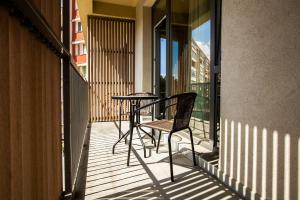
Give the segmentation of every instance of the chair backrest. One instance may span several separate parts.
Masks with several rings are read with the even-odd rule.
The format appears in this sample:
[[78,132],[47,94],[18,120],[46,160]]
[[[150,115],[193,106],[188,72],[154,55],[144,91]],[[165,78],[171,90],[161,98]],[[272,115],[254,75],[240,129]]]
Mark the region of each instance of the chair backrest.
[[197,95],[196,93],[181,93],[183,94],[179,94],[172,97],[170,98],[176,98],[177,100],[176,112],[174,117],[174,121],[172,130],[173,132],[182,130],[188,128],[190,120],[194,105],[195,99]]

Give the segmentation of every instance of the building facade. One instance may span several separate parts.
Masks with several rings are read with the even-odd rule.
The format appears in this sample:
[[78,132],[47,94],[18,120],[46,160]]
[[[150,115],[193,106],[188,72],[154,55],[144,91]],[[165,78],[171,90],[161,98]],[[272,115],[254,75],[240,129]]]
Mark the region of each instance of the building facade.
[[79,71],[83,74],[83,75],[87,80],[87,50],[81,21],[78,7],[77,0],[72,0],[71,9],[72,9],[71,16],[71,24],[70,22],[71,30],[71,47],[70,51],[72,54],[72,58],[74,62],[77,66]]

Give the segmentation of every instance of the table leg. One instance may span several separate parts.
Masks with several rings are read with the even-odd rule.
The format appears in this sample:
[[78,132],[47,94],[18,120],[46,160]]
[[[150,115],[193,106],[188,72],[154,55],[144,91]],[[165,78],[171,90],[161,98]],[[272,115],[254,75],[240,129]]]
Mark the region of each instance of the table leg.
[[120,137],[118,141],[114,143],[116,144],[113,145],[112,154],[114,154],[115,148],[115,147],[123,138],[127,137],[130,131],[131,130],[128,131]]
[[144,151],[144,158],[146,158],[146,147],[141,136],[139,129],[139,127],[136,127],[137,133],[139,137],[141,143]]
[[140,127],[139,128],[139,129],[149,136],[151,138],[152,142],[153,144],[154,142],[154,147],[156,147],[156,142],[154,136],[155,135],[150,135],[150,134]]
[[130,157],[132,145],[133,130],[134,126],[134,105],[133,107],[132,102],[130,102],[131,106],[130,115],[130,134],[129,132],[130,136],[129,143],[128,153],[127,166],[129,166],[130,162]]

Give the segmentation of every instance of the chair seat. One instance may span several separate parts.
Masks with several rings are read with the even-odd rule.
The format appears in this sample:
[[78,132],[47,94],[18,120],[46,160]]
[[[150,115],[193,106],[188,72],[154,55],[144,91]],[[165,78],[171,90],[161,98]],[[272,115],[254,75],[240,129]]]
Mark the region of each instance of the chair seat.
[[172,130],[173,125],[173,121],[171,120],[159,120],[157,121],[153,121],[140,124],[140,126],[150,128],[159,130],[169,132]]

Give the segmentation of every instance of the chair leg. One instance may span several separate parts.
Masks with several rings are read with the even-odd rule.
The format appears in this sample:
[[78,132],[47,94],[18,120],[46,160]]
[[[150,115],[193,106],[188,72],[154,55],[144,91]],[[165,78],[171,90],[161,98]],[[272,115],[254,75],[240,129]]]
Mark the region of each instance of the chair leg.
[[152,128],[152,145],[153,143],[155,147],[154,141],[155,142],[154,136],[155,136],[154,130]]
[[170,133],[168,137],[168,142],[169,154],[170,168],[171,181],[174,182],[173,169],[172,153],[171,140],[172,133]]
[[136,127],[137,133],[143,148],[144,152],[144,158],[146,158],[146,147],[144,143],[141,135],[139,129],[139,127]]
[[203,128],[204,136],[205,139],[206,137],[205,124],[204,118],[204,114],[202,111],[202,120],[201,118]]
[[194,144],[193,140],[192,131],[190,127],[187,129],[189,129],[190,135],[191,144],[192,148],[193,160],[194,166],[197,166],[196,161],[195,152],[194,148]]
[[204,134],[204,138],[206,138],[205,124],[204,119],[202,119],[203,130]]
[[194,130],[196,128],[195,121],[196,123],[196,118],[195,117],[193,118],[194,122]]
[[[150,134],[143,129],[144,128],[139,127],[139,129],[151,138],[152,142],[153,142],[154,140],[154,147],[156,147],[156,142],[154,138],[153,134],[154,133]],[[153,129],[152,128],[152,130],[153,130]],[[152,143],[152,144],[153,144],[153,143]]]
[[158,153],[160,143],[161,137],[161,131],[159,131],[159,134],[157,146],[156,153]]

